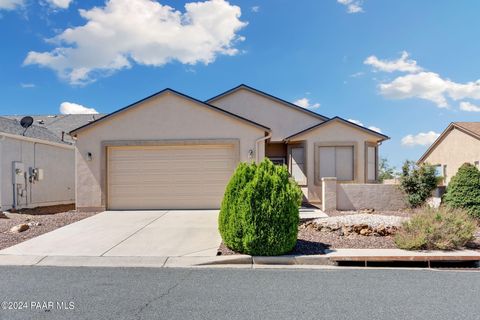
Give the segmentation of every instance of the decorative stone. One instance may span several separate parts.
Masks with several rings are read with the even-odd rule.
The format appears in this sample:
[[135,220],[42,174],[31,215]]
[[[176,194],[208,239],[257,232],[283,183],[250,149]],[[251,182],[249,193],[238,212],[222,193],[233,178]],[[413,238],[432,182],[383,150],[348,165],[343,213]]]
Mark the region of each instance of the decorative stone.
[[20,224],[15,226],[10,229],[10,232],[14,233],[18,233],[23,232],[29,229],[30,228],[28,224]]

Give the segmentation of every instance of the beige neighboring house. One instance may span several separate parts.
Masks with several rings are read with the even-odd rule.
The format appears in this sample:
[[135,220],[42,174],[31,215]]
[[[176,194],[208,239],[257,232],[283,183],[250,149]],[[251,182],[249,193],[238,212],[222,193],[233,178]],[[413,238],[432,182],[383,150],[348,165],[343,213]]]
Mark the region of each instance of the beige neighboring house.
[[76,140],[76,201],[78,210],[130,209],[219,209],[226,185],[239,162],[259,161],[266,157],[278,164],[286,164],[292,176],[302,187],[306,201],[320,203],[322,190],[321,177],[336,177],[342,183],[354,183],[377,182],[378,146],[389,137],[338,117],[329,118],[245,85],[241,85],[206,101],[201,101],[170,89],[166,89],[112,113],[98,120],[73,130],[71,134]]
[[74,128],[99,118],[102,115],[43,115],[33,116],[35,123],[26,130],[20,124],[20,119],[25,116],[19,115],[0,116],[0,210],[18,209],[63,204],[71,204],[75,202],[75,153],[72,138],[66,134]]
[[471,163],[480,169],[480,122],[452,122],[445,130],[421,157],[417,163],[428,163],[438,167],[437,173],[444,178],[444,184],[447,185],[451,179],[457,172],[460,166],[465,163]]

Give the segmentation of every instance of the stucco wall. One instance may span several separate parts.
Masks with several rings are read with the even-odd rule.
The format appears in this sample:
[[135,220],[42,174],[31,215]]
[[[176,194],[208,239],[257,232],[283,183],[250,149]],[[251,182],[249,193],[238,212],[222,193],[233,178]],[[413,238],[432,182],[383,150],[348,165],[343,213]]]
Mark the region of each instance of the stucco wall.
[[245,89],[239,89],[239,90],[211,102],[214,105],[266,126],[272,129],[272,141],[281,141],[285,138],[309,127],[322,122],[322,120],[306,113],[292,108],[284,104]]
[[[256,150],[256,140],[265,136],[264,130],[237,120],[192,101],[171,93],[166,93],[143,102],[133,108],[120,113],[107,120],[99,122],[94,126],[78,132],[76,147],[76,167],[77,183],[76,188],[77,208],[83,210],[104,208],[106,204],[105,200],[106,192],[102,175],[106,161],[102,144],[107,141],[124,140],[188,140],[239,139],[239,161],[252,161],[249,157],[249,150]],[[258,152],[260,159],[264,158],[264,145],[260,144]],[[88,152],[92,152],[92,160],[88,162],[86,158]]]
[[291,140],[291,142],[299,142],[303,141],[306,148],[306,163],[308,195],[308,201],[313,202],[321,202],[322,196],[322,188],[321,181],[315,181],[315,144],[322,143],[326,143],[334,145],[337,143],[343,143],[350,142],[354,144],[354,156],[355,160],[354,179],[353,183],[365,183],[365,143],[370,142],[375,143],[379,138],[366,132],[340,122],[332,122],[306,133]]
[[13,197],[12,162],[16,161],[23,162],[27,172],[31,168],[41,168],[44,172],[44,179],[31,184],[27,182],[27,192],[25,197],[21,198],[21,207],[31,207],[70,203],[75,203],[75,197],[74,152],[73,147],[67,148],[60,147],[34,142],[15,139],[7,137],[3,137],[0,141],[0,153],[1,189],[0,205],[2,210],[10,209],[13,204]]
[[446,169],[447,177],[446,182],[448,183],[453,176],[457,173],[458,169],[463,163],[468,162],[472,164],[476,161],[480,161],[480,140],[477,139],[455,128],[454,128],[431,152],[426,158],[424,162],[434,165],[442,165],[442,171],[443,169],[443,165],[447,165],[447,171]]
[[337,183],[337,210],[358,210],[363,209],[388,210],[399,210],[405,208],[406,206],[404,193],[400,190],[398,185],[372,184],[345,184]]

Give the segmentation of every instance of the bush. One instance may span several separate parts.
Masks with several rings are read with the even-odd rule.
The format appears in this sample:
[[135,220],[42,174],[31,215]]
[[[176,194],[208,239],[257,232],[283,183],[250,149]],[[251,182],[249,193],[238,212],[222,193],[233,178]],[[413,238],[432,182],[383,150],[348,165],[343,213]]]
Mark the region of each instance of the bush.
[[253,255],[279,255],[291,251],[295,245],[297,240],[299,217],[299,206],[301,202],[301,190],[295,182],[290,179],[286,166],[276,166],[270,160],[266,159],[258,165],[242,163],[238,166],[227,187],[222,203],[219,219],[219,230],[225,245],[231,249],[238,252]]
[[448,185],[446,194],[444,196],[444,202],[449,206],[453,208],[464,208],[472,217],[480,218],[480,171],[474,166],[468,163],[464,163],[459,169],[456,175],[452,177],[451,181]]
[[423,164],[418,166],[412,161],[406,161],[402,168],[402,174],[400,178],[400,183],[401,189],[405,192],[407,196],[406,200],[410,207],[414,208],[423,205],[427,199],[431,196],[432,192],[437,186],[436,172],[435,167],[427,164]]
[[395,242],[398,247],[402,249],[413,250],[430,250],[434,249],[445,250],[451,250],[461,248],[468,242],[473,239],[476,228],[476,222],[464,210],[442,207],[438,209],[426,208],[421,212],[415,215],[408,221],[404,223],[402,228],[395,236]]

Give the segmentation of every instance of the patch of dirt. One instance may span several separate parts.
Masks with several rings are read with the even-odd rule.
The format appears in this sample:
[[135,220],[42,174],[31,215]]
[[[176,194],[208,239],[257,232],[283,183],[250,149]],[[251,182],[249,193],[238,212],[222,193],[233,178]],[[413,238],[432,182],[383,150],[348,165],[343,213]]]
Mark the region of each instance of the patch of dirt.
[[[5,215],[8,219],[0,218],[0,250],[14,245],[30,239],[72,223],[92,216],[99,212],[78,212],[74,211],[72,205],[63,205],[61,206],[55,206],[21,210],[19,213],[14,213],[6,212]],[[10,232],[10,229],[15,226],[21,224],[27,224],[29,223],[33,224],[28,230],[18,233],[14,233]]]
[[378,211],[366,212],[361,210],[357,211],[336,211],[338,210],[326,212],[329,217],[335,216],[343,216],[347,215],[364,214],[369,213],[367,214],[376,215],[391,216],[406,217],[410,217],[418,212],[418,210],[416,209],[403,209],[405,210],[391,211]]

